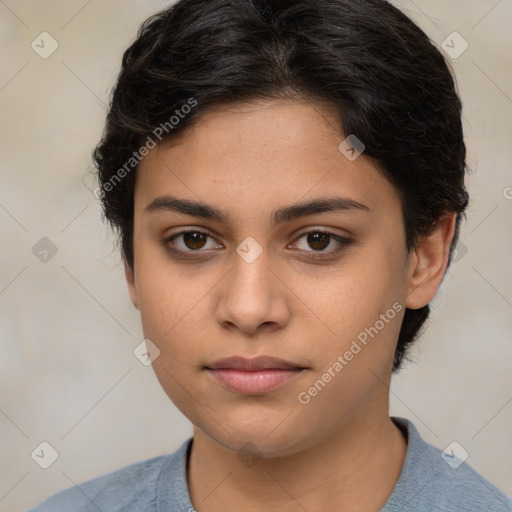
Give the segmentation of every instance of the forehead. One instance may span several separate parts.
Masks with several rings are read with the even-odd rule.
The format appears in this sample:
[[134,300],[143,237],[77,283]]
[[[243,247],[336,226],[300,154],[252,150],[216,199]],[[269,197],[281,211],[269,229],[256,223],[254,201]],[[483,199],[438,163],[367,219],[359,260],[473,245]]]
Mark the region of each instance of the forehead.
[[394,187],[383,175],[375,161],[363,155],[352,161],[338,148],[345,138],[342,130],[340,114],[336,106],[292,100],[269,100],[219,107],[199,118],[192,127],[178,136],[167,140],[148,153],[139,166],[135,195],[136,210],[142,209],[157,196],[168,195],[222,205],[223,209],[261,215],[262,210],[273,209],[280,206],[333,195],[346,197],[369,206],[374,210],[384,211],[399,207],[398,194]]

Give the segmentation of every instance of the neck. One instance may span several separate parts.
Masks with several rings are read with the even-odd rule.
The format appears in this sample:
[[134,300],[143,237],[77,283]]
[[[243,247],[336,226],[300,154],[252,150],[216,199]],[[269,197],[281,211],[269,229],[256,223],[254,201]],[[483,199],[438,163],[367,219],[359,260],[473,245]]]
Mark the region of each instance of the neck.
[[285,457],[255,459],[244,464],[236,452],[226,449],[194,426],[194,437],[187,474],[192,501],[197,510],[204,512],[225,512],[229,510],[290,512],[300,510],[315,512],[330,510],[357,510],[363,512],[376,512],[381,509],[390,495],[399,477],[408,445],[402,434],[386,413],[379,417],[359,415],[341,429],[310,447]]

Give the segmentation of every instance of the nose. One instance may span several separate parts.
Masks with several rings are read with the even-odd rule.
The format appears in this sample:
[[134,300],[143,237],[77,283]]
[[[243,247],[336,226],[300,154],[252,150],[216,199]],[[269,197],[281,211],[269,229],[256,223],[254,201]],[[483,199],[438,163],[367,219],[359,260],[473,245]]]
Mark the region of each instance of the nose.
[[248,335],[253,335],[259,332],[269,332],[283,328],[289,322],[290,314],[288,290],[279,277],[276,271],[271,268],[264,251],[255,261],[248,263],[236,254],[234,266],[223,281],[223,287],[217,309],[217,321],[223,327],[232,330],[236,329]]

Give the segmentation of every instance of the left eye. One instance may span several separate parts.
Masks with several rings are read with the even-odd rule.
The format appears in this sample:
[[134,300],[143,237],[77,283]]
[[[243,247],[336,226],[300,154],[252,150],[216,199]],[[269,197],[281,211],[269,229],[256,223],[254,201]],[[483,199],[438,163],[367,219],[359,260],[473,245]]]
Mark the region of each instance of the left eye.
[[[333,233],[321,231],[312,231],[303,234],[298,240],[305,239],[306,243],[316,252],[319,251],[323,251],[329,247],[333,241],[333,240],[339,244],[346,245],[349,241],[343,237],[336,235]],[[307,250],[306,248],[301,250]]]

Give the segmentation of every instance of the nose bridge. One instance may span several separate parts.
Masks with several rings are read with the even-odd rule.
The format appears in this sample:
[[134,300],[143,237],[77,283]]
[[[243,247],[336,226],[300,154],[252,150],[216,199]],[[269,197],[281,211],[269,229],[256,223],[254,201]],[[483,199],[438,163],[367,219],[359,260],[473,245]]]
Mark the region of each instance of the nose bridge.
[[[276,283],[277,279],[270,267],[270,263],[267,251],[263,251],[253,259],[244,257],[244,253],[234,255],[234,268],[228,275],[225,283],[223,307],[220,312],[218,320],[236,325],[242,330],[249,332],[254,332],[260,324],[281,323],[285,320],[286,314],[285,301],[282,295],[283,291]],[[241,244],[242,249],[247,248]]]
[[[253,259],[244,259],[244,255],[237,254],[234,258],[234,267],[230,277],[227,291],[229,298],[233,297],[242,305],[246,302],[254,302],[255,306],[257,301],[261,305],[266,301],[271,294],[271,284],[268,277],[272,274],[269,269],[268,253],[264,251]],[[243,249],[242,243],[237,252]]]

